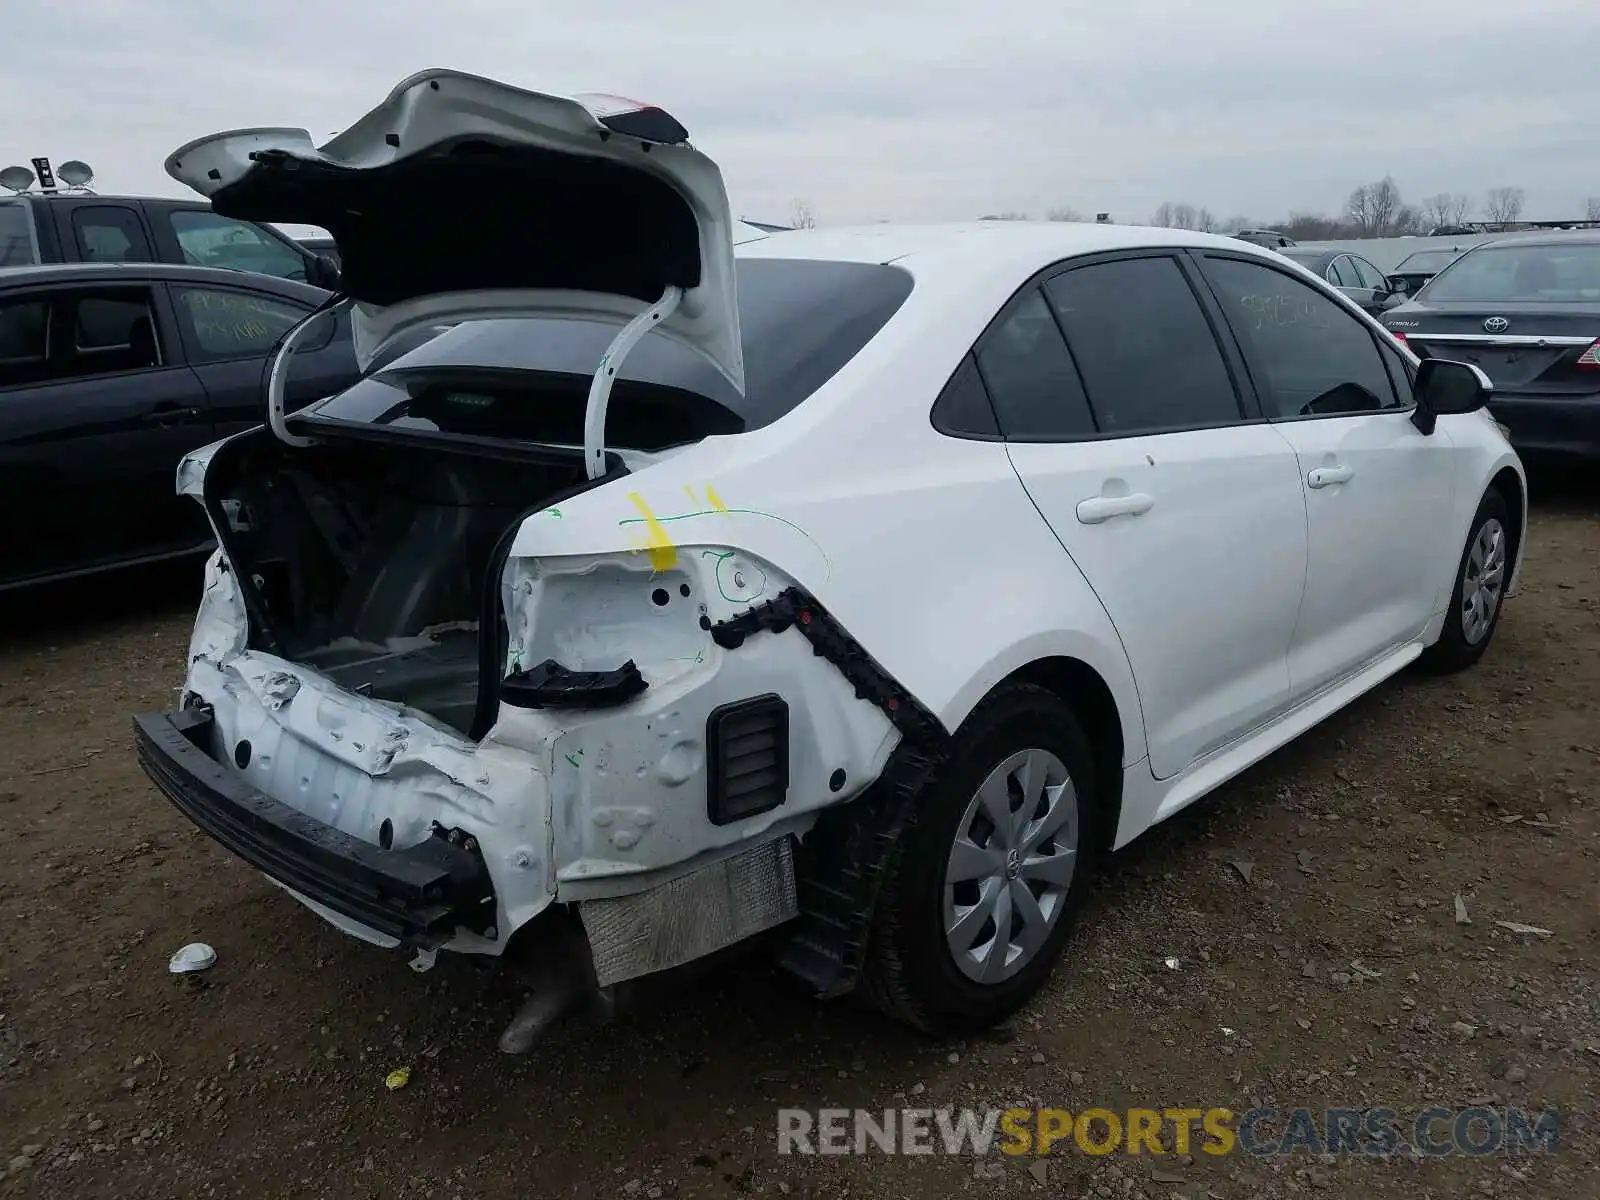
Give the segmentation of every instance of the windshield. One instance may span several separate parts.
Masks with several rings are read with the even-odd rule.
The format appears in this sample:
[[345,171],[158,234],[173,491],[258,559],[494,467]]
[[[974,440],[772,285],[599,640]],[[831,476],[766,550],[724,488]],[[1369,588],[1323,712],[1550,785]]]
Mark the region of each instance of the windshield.
[[0,267],[12,267],[37,264],[38,260],[29,211],[24,204],[17,202],[0,203]]
[[1490,246],[1468,251],[1434,277],[1423,289],[1431,302],[1600,302],[1600,243],[1542,244]]
[[1427,250],[1414,253],[1406,258],[1394,269],[1394,273],[1402,273],[1439,271],[1456,257],[1459,252],[1455,250]]
[[[608,415],[607,443],[637,449],[657,449],[706,436],[754,429],[780,418],[823,385],[877,334],[911,294],[911,275],[888,265],[788,259],[741,259],[735,264],[746,379],[743,396],[702,357],[662,336],[648,336],[629,353],[615,383]],[[355,386],[304,412],[313,418],[473,437],[580,444],[588,384],[618,327],[601,322],[544,318],[469,321],[440,332],[422,331],[400,354],[389,353]]]

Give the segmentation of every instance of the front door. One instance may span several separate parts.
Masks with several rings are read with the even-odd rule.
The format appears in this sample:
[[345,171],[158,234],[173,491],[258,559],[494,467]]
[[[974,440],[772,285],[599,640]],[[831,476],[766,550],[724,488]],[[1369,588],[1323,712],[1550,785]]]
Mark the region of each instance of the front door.
[[976,359],[1003,425],[1013,465],[1035,504],[1101,600],[1119,634],[1136,677],[1154,775],[1166,778],[1266,722],[1289,704],[1288,649],[1301,596],[1306,560],[1305,516],[1294,453],[1269,425],[1246,423],[1249,403],[1234,361],[1219,344],[1186,266],[1170,254],[1116,256],[1071,266],[1018,297],[979,346]]
[[1207,253],[1202,267],[1243,349],[1273,428],[1294,447],[1303,484],[1309,534],[1309,557],[1305,593],[1288,661],[1296,698],[1308,696],[1418,636],[1446,601],[1458,548],[1438,540],[1453,502],[1453,448],[1441,429],[1426,437],[1412,424],[1410,379],[1405,361],[1369,325],[1333,299],[1285,272],[1257,261]]

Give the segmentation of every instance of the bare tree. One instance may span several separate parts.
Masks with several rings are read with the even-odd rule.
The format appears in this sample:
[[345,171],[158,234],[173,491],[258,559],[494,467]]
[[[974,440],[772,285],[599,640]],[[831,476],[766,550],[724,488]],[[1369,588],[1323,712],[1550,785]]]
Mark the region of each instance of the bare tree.
[[1027,213],[1018,211],[1007,211],[999,213],[985,215],[979,220],[998,221],[1026,221],[1030,219]]
[[1586,200],[1585,209],[1585,216],[1586,220],[1600,222],[1600,197],[1591,197]]
[[1427,228],[1421,210],[1415,206],[1402,205],[1396,215],[1389,232],[1397,236],[1424,233]]
[[1360,186],[1351,193],[1347,202],[1347,217],[1356,228],[1360,237],[1381,237],[1389,234],[1402,206],[1400,192],[1392,177],[1386,175],[1382,180]]
[[815,227],[816,223],[815,217],[810,205],[805,199],[797,198],[791,202],[791,224],[794,229],[810,229]]
[[1439,193],[1424,200],[1419,211],[1421,223],[1429,229],[1445,226],[1461,225],[1466,220],[1471,208],[1471,197],[1464,193]]
[[1300,241],[1311,241],[1335,238],[1351,233],[1350,228],[1334,218],[1323,214],[1299,212],[1291,213],[1287,221],[1267,227]]
[[1149,220],[1149,224],[1157,227],[1188,230],[1210,230],[1216,227],[1216,220],[1208,210],[1185,203],[1163,202]]
[[1522,188],[1503,186],[1491,189],[1487,194],[1485,205],[1485,216],[1489,221],[1502,227],[1516,221],[1522,212],[1525,200],[1525,194]]
[[1047,220],[1054,222],[1068,222],[1072,223],[1085,222],[1091,219],[1073,208],[1068,206],[1051,210],[1047,215]]
[[1217,231],[1231,234],[1252,227],[1251,219],[1240,214],[1229,218],[1219,224]]

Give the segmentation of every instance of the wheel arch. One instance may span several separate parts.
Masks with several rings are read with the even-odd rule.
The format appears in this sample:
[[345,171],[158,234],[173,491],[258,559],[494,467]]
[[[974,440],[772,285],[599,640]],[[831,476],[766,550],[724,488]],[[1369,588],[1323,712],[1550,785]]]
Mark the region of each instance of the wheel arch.
[[1514,464],[1506,463],[1494,474],[1488,486],[1500,492],[1511,511],[1512,522],[1517,532],[1515,558],[1510,581],[1507,590],[1507,595],[1512,594],[1519,584],[1526,539],[1528,512],[1526,481],[1520,470]]
[[1082,724],[1093,754],[1096,776],[1096,827],[1102,850],[1110,850],[1120,825],[1126,752],[1123,718],[1110,686],[1091,665],[1078,658],[1058,655],[1035,660],[1013,672],[1006,680],[1029,683],[1047,690],[1071,706]]

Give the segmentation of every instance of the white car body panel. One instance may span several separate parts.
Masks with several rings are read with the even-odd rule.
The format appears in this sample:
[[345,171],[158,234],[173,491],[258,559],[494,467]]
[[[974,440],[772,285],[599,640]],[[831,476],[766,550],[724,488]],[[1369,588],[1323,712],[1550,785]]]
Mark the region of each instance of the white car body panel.
[[[217,762],[247,735],[254,749],[240,772],[261,791],[353,836],[371,841],[387,819],[397,848],[424,836],[432,820],[468,825],[481,843],[495,883],[499,939],[461,932],[446,948],[498,955],[506,937],[552,904],[640,893],[758,843],[807,830],[821,810],[857,797],[883,770],[902,733],[793,627],[723,650],[705,631],[796,586],[820,603],[890,677],[950,732],[1007,676],[1056,658],[1092,669],[1115,705],[1123,780],[1113,843],[1120,847],[1407,665],[1439,634],[1459,552],[1483,490],[1503,470],[1523,480],[1517,457],[1484,413],[1442,418],[1426,438],[1400,413],[1050,445],[948,437],[932,428],[930,407],[989,319],[1038,270],[1081,254],[1154,247],[1213,247],[1277,262],[1273,252],[1212,235],[1107,226],[994,224],[784,232],[739,243],[739,256],[893,263],[916,284],[900,309],[863,349],[801,405],[765,427],[627,461],[631,472],[542,509],[517,527],[499,584],[509,641],[507,671],[553,658],[573,669],[609,669],[631,657],[650,687],[620,707],[574,712],[503,707],[478,744],[419,713],[338,689],[317,672],[247,646],[245,612],[232,576],[213,558],[191,648],[188,689],[215,709]],[[295,130],[221,135],[180,151],[182,177],[243,173],[249,147],[268,145],[360,164],[384,153],[380,133],[407,119],[423,134],[459,121],[472,94],[517,138],[592,149],[595,116],[580,105],[443,75],[453,105],[435,111],[416,76],[380,109],[318,152]],[[776,810],[717,827],[705,818],[705,727],[711,709],[766,691],[790,700],[790,799]],[[729,218],[714,165],[682,147],[658,147],[638,159],[698,199],[703,245],[715,234],[729,254],[707,250],[708,292],[677,328],[663,328],[742,383]],[[517,294],[419,297],[407,312],[367,313],[376,343],[406,324],[493,316],[634,315],[615,295],[557,296],[531,288]],[[1144,516],[1086,525],[1075,516],[1080,501],[1132,491],[1154,498]],[[199,497],[215,445],[179,465],[179,488]],[[1305,476],[1332,458],[1354,467],[1348,482],[1308,491]],[[1373,328],[1381,328],[1326,283],[1312,283]],[[1341,584],[1362,609],[1339,606]]]
[[[1295,455],[1271,425],[1249,426],[1061,444],[1011,443],[1011,459],[1038,507],[1112,616],[1138,683],[1152,772],[1165,779],[1287,709],[1291,700],[1288,653],[1306,576],[1306,518]],[[1086,524],[1077,514],[1081,505],[1126,496],[1149,498],[1150,509]]]

